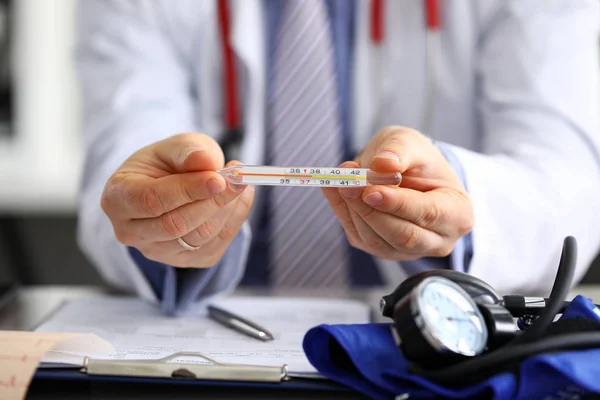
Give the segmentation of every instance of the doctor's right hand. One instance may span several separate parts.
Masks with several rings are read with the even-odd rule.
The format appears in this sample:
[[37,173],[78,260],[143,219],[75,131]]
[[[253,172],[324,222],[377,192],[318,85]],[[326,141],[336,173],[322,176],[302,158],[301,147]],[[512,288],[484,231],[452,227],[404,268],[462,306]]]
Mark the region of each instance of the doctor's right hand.
[[[229,245],[237,235],[248,215],[254,199],[254,188],[250,186],[233,186],[227,183],[222,176],[215,171],[223,167],[224,155],[219,145],[207,135],[195,133],[187,133],[173,136],[143,148],[131,156],[109,179],[104,189],[101,202],[102,208],[112,223],[116,237],[122,244],[136,248],[149,259],[177,267],[209,268],[218,263]],[[240,163],[231,161],[228,166]]]

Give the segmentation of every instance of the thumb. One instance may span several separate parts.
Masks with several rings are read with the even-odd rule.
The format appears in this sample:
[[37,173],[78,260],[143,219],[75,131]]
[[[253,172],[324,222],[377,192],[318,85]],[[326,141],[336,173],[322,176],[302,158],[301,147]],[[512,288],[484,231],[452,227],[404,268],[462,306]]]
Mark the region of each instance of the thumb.
[[159,142],[154,146],[154,150],[156,157],[167,165],[173,172],[178,173],[201,171],[213,171],[222,168],[224,164],[224,155],[222,149],[214,139],[207,135],[199,133],[186,133],[172,136]]
[[[430,139],[418,132],[407,128],[392,127],[385,130],[374,140],[374,144],[369,151],[368,161],[372,170],[380,173],[399,172],[403,177],[402,186],[422,191],[426,191],[441,187],[463,188],[459,177],[450,165],[440,150],[433,145]],[[368,155],[364,153],[363,157]]]
[[393,127],[382,131],[378,138],[373,143],[374,145],[365,151],[361,156],[361,164],[366,166],[377,172],[398,172],[403,173],[408,170],[425,164],[425,155],[430,145],[423,136],[416,132],[409,129]]

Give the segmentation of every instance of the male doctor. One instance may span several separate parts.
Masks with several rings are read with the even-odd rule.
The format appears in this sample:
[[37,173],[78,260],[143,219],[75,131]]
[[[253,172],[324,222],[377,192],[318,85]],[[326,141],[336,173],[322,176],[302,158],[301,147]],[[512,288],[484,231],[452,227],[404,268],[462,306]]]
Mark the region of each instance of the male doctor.
[[[600,12],[598,0],[457,0],[433,1],[407,0],[177,0],[83,0],[79,5],[78,65],[83,91],[86,160],[80,199],[79,244],[108,281],[160,304],[168,314],[186,310],[198,300],[245,285],[265,285],[278,288],[321,288],[345,291],[357,286],[395,285],[409,274],[432,268],[448,268],[468,272],[485,280],[502,293],[548,294],[557,269],[563,238],[574,234],[579,245],[576,281],[582,277],[600,245],[600,160],[597,39]],[[375,185],[359,190],[237,186],[227,183],[217,170],[236,163],[321,167],[350,166],[403,174],[400,187]],[[234,160],[224,158],[227,124],[238,113],[242,135],[240,151]]]

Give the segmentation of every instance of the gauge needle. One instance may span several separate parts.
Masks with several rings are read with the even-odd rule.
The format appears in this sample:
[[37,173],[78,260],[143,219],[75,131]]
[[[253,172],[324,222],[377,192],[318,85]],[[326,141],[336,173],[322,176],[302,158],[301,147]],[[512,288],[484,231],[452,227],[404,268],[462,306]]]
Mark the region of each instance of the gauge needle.
[[466,317],[464,318],[450,317],[446,317],[446,320],[451,321],[458,321],[467,322],[471,321],[471,318]]

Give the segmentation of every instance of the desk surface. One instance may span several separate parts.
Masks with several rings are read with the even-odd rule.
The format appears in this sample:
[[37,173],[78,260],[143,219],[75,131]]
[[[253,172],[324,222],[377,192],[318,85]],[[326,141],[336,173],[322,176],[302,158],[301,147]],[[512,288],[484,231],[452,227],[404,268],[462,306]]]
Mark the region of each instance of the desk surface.
[[[137,398],[152,399],[189,399],[201,397],[205,399],[217,398],[224,399],[268,399],[285,398],[290,400],[304,398],[351,399],[362,399],[363,397],[346,392],[328,392],[324,391],[296,392],[258,389],[254,390],[233,388],[185,387],[175,387],[167,385],[149,385],[145,387],[137,385],[126,384],[114,385],[89,384],[85,383],[70,385],[69,389],[61,385],[58,392],[53,382],[34,383],[26,399],[69,399],[74,398],[101,399],[133,399]],[[32,330],[58,309],[63,302],[79,297],[104,295],[103,290],[92,287],[57,286],[26,287],[20,290],[15,299],[0,311],[0,330]],[[592,285],[584,285],[575,289],[569,297],[580,294],[600,302],[600,286]],[[357,293],[354,297],[361,298],[376,307],[382,291]]]
[[[96,287],[74,286],[33,286],[21,289],[14,300],[0,311],[0,330],[32,330],[42,322],[64,302],[78,297],[97,296],[105,295],[104,291]],[[600,303],[600,285],[583,285],[576,288],[568,297],[573,298],[577,293],[591,298]],[[386,291],[358,292],[355,297],[363,300],[377,308],[380,296]],[[332,293],[322,294],[331,296]]]
[[[300,391],[269,389],[228,388],[216,387],[175,386],[163,384],[147,384],[143,385],[121,384],[109,384],[81,382],[65,385],[56,385],[55,381],[47,380],[39,381],[35,380],[29,391],[27,399],[143,399],[217,399],[278,399],[285,398],[289,400],[309,398],[338,399],[364,399],[365,397],[348,392],[318,390]],[[24,287],[17,294],[16,298],[0,311],[0,330],[33,330],[58,309],[63,302],[80,297],[99,296],[106,294],[101,289],[90,287],[58,286]],[[382,293],[372,294],[366,293],[359,296],[371,304],[377,304],[376,297]],[[373,301],[367,299],[372,295]],[[244,294],[251,294],[246,292],[240,292]]]

